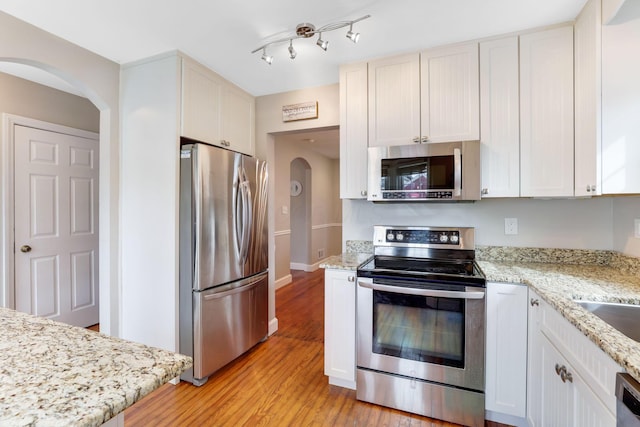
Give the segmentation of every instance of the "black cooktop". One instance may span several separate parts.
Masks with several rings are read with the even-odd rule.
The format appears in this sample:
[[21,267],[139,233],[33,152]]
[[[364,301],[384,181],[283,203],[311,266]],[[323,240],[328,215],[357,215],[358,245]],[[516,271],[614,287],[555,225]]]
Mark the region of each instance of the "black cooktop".
[[433,281],[441,283],[452,282],[484,286],[486,282],[485,276],[474,260],[462,260],[418,258],[376,255],[360,266],[357,270],[357,275],[361,277],[402,279],[428,281]]

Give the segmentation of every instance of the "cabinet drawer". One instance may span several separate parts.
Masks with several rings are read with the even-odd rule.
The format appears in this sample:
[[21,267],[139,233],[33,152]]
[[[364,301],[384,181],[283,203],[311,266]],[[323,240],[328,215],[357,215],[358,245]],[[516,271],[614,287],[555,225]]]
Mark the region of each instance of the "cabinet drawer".
[[563,355],[590,387],[593,391],[612,413],[616,412],[615,389],[615,374],[624,370],[620,366],[587,337],[547,303],[540,301],[540,330]]

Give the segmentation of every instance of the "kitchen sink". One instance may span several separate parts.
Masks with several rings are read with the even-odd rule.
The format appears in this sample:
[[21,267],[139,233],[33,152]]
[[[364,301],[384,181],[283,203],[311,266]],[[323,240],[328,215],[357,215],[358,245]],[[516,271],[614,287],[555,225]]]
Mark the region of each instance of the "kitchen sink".
[[604,321],[617,330],[628,337],[636,341],[640,342],[640,305],[635,305],[618,303],[587,301],[577,300],[575,302]]

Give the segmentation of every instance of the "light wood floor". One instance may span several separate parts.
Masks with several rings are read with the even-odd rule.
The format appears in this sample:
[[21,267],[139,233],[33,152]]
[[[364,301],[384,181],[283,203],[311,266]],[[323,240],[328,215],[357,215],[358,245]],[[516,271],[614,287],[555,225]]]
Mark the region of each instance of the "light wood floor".
[[[278,332],[211,377],[205,385],[197,387],[183,381],[177,386],[166,384],[125,411],[125,426],[370,426],[453,427],[451,424],[355,400],[355,391],[329,385],[323,371],[324,296],[323,269],[313,273],[293,272],[293,283],[276,291],[276,311],[279,322]],[[499,424],[487,423],[493,427]]]

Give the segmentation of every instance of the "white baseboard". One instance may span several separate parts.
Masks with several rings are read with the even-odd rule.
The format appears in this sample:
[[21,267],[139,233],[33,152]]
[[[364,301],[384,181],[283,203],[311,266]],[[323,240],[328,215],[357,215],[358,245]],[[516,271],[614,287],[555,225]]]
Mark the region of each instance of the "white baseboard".
[[292,275],[290,274],[287,275],[280,278],[275,281],[275,288],[276,290],[292,282]]
[[270,336],[274,334],[278,329],[278,321],[277,317],[275,317],[269,322],[268,331],[268,335]]
[[319,261],[313,264],[293,263],[290,264],[290,269],[295,270],[301,270],[307,272],[313,272],[319,269],[320,264],[322,264],[327,258],[324,259]]
[[511,415],[488,410],[485,410],[485,419],[487,420],[518,427],[526,427],[528,426],[526,418],[523,418]]

